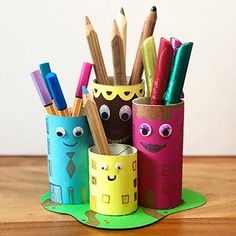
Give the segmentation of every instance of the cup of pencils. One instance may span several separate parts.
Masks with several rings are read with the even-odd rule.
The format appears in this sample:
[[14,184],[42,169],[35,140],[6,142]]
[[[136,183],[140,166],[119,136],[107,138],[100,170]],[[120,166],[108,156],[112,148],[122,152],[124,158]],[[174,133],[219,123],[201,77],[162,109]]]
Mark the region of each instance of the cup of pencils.
[[110,155],[104,155],[97,152],[96,146],[91,147],[89,150],[89,162],[90,184],[90,208],[94,211],[106,215],[125,215],[129,214],[133,212],[137,209],[138,205],[138,196],[137,187],[138,183],[137,176],[137,149],[129,145],[121,144],[109,144]]
[[179,40],[172,38],[169,40],[161,38],[157,58],[156,60],[151,59],[150,55],[154,52],[153,48],[154,42],[153,38],[149,38],[142,44],[143,50],[142,56],[146,73],[146,79],[152,79],[152,83],[147,83],[150,92],[150,97],[133,99],[133,144],[138,150],[138,176],[139,182],[138,186],[139,198],[139,205],[150,208],[163,209],[168,209],[173,208],[181,204],[182,190],[182,174],[183,152],[184,105],[184,102],[181,96],[189,60],[193,43],[190,42],[182,44]]
[[89,203],[89,179],[88,156],[88,148],[93,145],[93,141],[86,115],[81,115],[82,95],[82,86],[83,84],[87,85],[92,65],[84,62],[81,74],[76,93],[75,101],[72,109],[68,108],[61,88],[56,74],[51,72],[49,63],[44,63],[40,65],[40,72],[38,69],[30,74],[32,78],[42,103],[47,113],[46,118],[47,137],[48,157],[48,172],[50,187],[51,201],[61,204],[78,204]]
[[105,131],[109,143],[119,143],[132,144],[132,110],[131,112],[132,104],[132,100],[138,97],[143,97],[145,93],[145,82],[142,80],[143,68],[142,60],[140,50],[140,46],[144,39],[152,35],[155,25],[157,17],[155,5],[150,10],[148,17],[145,20],[134,63],[131,75],[130,77],[126,76],[126,42],[127,22],[123,7],[121,9],[118,17],[119,18],[113,21],[113,27],[111,43],[114,75],[108,78],[97,34],[92,25],[88,17],[85,18],[86,34],[91,55],[93,60],[96,78],[93,84],[93,95],[99,111]]
[[[98,108],[99,112],[106,135],[109,143],[117,143],[132,144],[132,100],[139,97],[144,97],[145,87],[144,81],[140,83],[133,85],[108,85],[100,84],[94,81],[93,86],[93,93],[94,99]],[[113,77],[110,77],[110,83],[112,84]]]

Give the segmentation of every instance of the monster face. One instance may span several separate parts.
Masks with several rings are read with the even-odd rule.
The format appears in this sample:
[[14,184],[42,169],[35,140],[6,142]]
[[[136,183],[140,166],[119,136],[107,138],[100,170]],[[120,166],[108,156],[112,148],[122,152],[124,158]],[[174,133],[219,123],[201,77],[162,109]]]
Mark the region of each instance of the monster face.
[[69,117],[47,116],[46,120],[47,128],[48,152],[48,165],[51,199],[52,201],[65,204],[72,204],[85,203],[89,201],[88,155],[88,149],[93,143],[86,117],[85,116],[75,117]]
[[121,143],[132,144],[132,110],[131,112],[132,104],[132,99],[139,97],[144,96],[144,82],[137,85],[115,86],[97,84],[95,81],[93,84],[93,93],[95,101],[97,105],[106,135],[109,143]]
[[139,192],[139,203],[146,207],[163,209],[168,208],[172,208],[180,204],[181,200],[182,180],[182,162],[183,140],[183,131],[184,109],[183,102],[178,104],[165,106],[163,105],[149,105],[149,98],[140,98],[133,101],[133,144],[138,150],[138,156]]
[[[95,153],[95,149],[93,147],[90,149],[89,156],[90,180],[90,205],[92,210],[102,214],[117,215],[128,214],[136,210],[137,206],[137,156],[136,149],[132,148],[127,145],[115,144],[111,144],[110,148],[113,153],[110,156],[106,155],[100,155]],[[122,149],[126,151],[120,154]]]

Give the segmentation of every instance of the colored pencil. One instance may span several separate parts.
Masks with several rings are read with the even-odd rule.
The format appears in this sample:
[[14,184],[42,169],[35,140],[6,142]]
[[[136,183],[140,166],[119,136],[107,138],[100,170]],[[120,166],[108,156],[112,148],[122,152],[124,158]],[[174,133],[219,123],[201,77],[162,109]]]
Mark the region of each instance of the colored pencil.
[[113,24],[113,31],[111,44],[112,50],[113,67],[114,71],[114,85],[127,85],[126,76],[125,61],[124,52],[124,48],[122,39],[120,35],[118,27],[116,22],[114,19]]
[[88,17],[86,16],[85,20],[86,28],[86,33],[87,39],[89,46],[90,51],[94,65],[94,66],[96,77],[97,82],[101,84],[109,84],[109,82],[105,66],[102,54],[99,43],[97,34],[92,25]]
[[142,79],[143,69],[142,59],[141,56],[140,49],[143,42],[147,37],[150,37],[153,33],[155,26],[157,17],[156,8],[157,7],[153,6],[150,11],[149,15],[145,21],[140,39],[136,55],[132,71],[130,80],[130,84],[136,84],[140,83]]
[[82,87],[83,91],[83,106],[85,109],[87,115],[88,121],[93,138],[98,154],[109,155],[110,155],[110,151],[104,129],[102,125],[101,119],[99,115],[97,107],[95,102],[85,86]]
[[124,49],[124,56],[126,60],[126,51],[127,45],[126,41],[127,33],[127,22],[125,14],[123,7],[120,10],[117,20],[117,23],[121,38],[122,38]]

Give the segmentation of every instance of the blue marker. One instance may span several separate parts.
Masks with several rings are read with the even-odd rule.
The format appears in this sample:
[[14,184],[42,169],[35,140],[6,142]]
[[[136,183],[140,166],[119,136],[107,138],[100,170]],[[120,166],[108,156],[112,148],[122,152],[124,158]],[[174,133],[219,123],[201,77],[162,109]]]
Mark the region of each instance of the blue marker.
[[46,79],[48,86],[48,90],[49,90],[51,95],[52,95],[53,100],[54,100],[60,116],[71,116],[69,110],[68,110],[66,102],[60,85],[56,74],[54,73],[49,73],[46,75]]

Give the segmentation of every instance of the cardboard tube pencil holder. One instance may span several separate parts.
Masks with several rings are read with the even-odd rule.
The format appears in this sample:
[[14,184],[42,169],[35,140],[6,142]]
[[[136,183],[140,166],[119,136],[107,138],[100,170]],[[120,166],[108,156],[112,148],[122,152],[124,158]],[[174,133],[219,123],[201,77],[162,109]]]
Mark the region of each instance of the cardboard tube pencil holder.
[[138,189],[139,205],[150,208],[163,209],[168,209],[173,208],[181,204],[182,182],[183,145],[184,108],[184,102],[171,105],[150,105],[150,98],[144,97],[146,98],[138,98],[133,101],[133,144],[138,150],[138,174],[139,182]]
[[93,145],[93,142],[86,116],[72,117],[63,117],[48,115],[46,117],[47,138],[48,154],[48,171],[50,187],[51,201],[64,204],[72,204],[89,203],[89,181],[88,158],[88,148]]
[[89,149],[89,164],[90,186],[90,206],[91,210],[101,214],[108,215],[125,215],[129,214],[133,212],[137,209],[138,205],[138,198],[137,187],[138,183],[137,176],[137,149],[129,145],[121,144],[109,144],[110,149],[112,153],[111,155],[105,155],[97,154],[96,147],[94,146]]
[[[132,100],[139,97],[143,97],[145,92],[145,85],[143,80],[140,84],[132,85],[105,85],[96,83],[96,79],[93,83],[93,93],[94,99],[98,108],[103,125],[109,143],[117,143],[132,144],[132,110]],[[112,81],[113,77],[109,77],[110,81]]]

